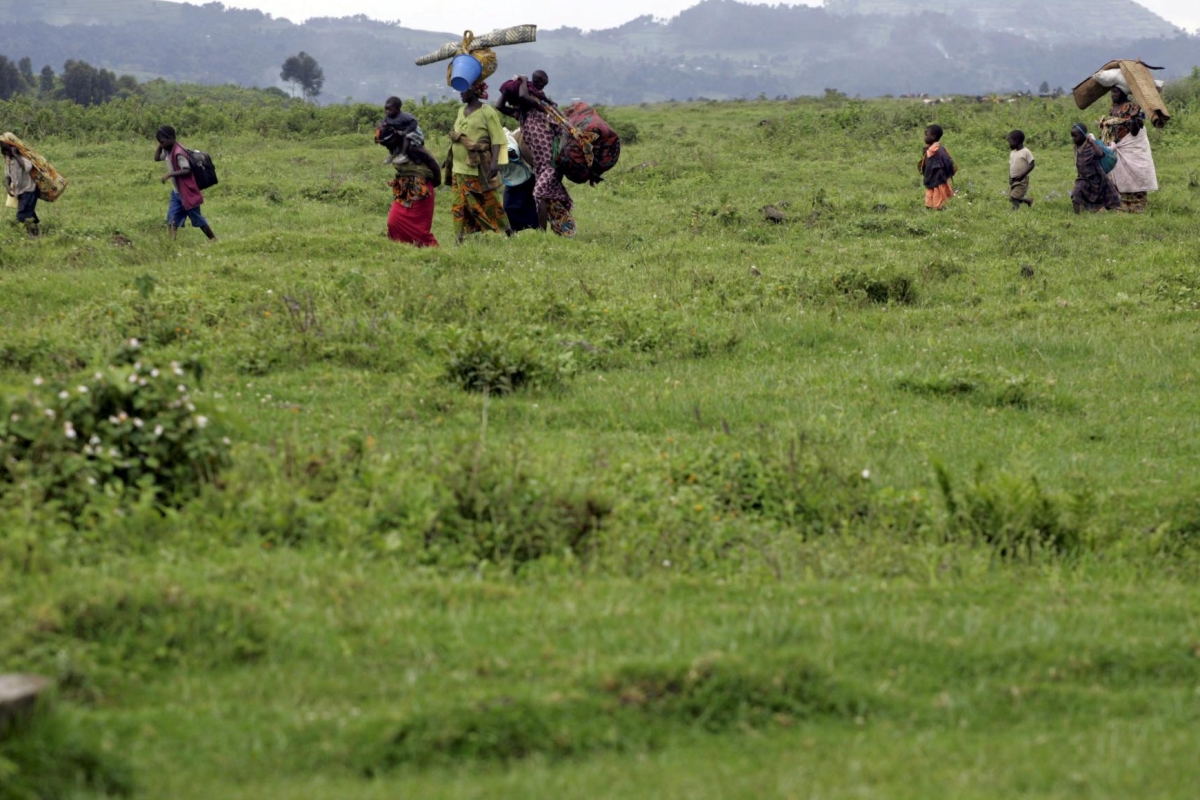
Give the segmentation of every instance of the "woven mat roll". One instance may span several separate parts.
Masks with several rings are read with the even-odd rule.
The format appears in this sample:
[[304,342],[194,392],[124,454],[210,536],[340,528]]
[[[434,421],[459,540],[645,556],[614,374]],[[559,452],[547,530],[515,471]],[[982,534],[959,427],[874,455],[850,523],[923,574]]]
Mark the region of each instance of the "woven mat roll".
[[[471,49],[488,49],[496,47],[536,42],[537,25],[531,24],[525,24],[497,30],[474,38],[471,45]],[[452,58],[461,52],[461,42],[452,42],[444,45],[436,51],[416,59],[416,64],[422,66]]]
[[[1146,113],[1152,123],[1157,127],[1162,127],[1171,118],[1149,69],[1142,62],[1126,60],[1116,60],[1108,62],[1096,72],[1120,68],[1134,100]],[[1078,108],[1086,109],[1112,91],[1090,76],[1074,88],[1073,95]]]
[[1104,96],[1108,95],[1111,90],[1098,82],[1091,75],[1073,89],[1073,96],[1077,106],[1080,110],[1088,108]]
[[1143,110],[1151,121],[1156,127],[1162,127],[1169,120],[1170,116],[1152,75],[1145,65],[1134,61],[1122,61],[1120,65],[1122,72],[1129,87],[1134,100]]

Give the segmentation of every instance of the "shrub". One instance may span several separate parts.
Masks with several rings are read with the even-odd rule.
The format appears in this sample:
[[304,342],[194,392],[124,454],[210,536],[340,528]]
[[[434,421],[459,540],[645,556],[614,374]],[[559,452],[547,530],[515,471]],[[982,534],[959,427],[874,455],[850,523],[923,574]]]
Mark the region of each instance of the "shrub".
[[1,732],[0,739],[0,800],[20,800],[93,796],[120,797],[132,795],[134,787],[128,766],[105,752],[105,748],[93,736],[85,735],[76,721],[62,712],[44,704],[31,719],[16,724],[13,730]]
[[175,584],[125,579],[90,584],[85,588],[70,587],[18,618],[0,638],[14,666],[57,675],[61,688],[77,700],[93,700],[149,677],[150,670],[184,664],[227,665],[251,662],[266,654],[271,636],[268,625],[255,604],[236,601],[217,590],[203,587],[193,591]]
[[447,100],[434,103],[423,102],[416,106],[405,104],[405,110],[417,117],[426,136],[435,133],[445,136],[450,134],[461,104],[452,100]]
[[910,276],[903,274],[870,274],[861,270],[852,269],[841,273],[834,278],[834,286],[841,293],[870,303],[881,304],[897,303],[906,305],[915,303],[917,298],[915,282]]
[[438,563],[446,557],[464,557],[475,563],[484,560],[517,566],[550,554],[570,553],[581,558],[597,545],[596,539],[613,510],[611,502],[593,489],[566,485],[532,474],[516,455],[507,459],[477,451],[465,453],[438,474],[443,492],[432,527],[426,532],[424,558]]
[[774,521],[815,534],[840,531],[850,521],[867,517],[871,511],[870,487],[866,482],[835,465],[826,454],[794,439],[783,453],[761,450],[747,443],[739,446],[715,444],[698,452],[678,454],[669,464],[669,483],[678,488],[694,487],[708,496],[712,510],[724,516],[749,517]]
[[1086,510],[1086,498],[1074,497],[1074,510],[1066,499],[1052,495],[1043,488],[1037,477],[1006,473],[990,476],[978,468],[974,481],[955,491],[949,471],[942,465],[935,464],[935,476],[948,511],[951,536],[965,536],[991,546],[1003,557],[1029,556],[1042,549],[1061,554],[1076,552],[1085,544],[1082,515],[1071,511]]
[[17,339],[0,346],[0,367],[25,372],[36,369],[55,370],[78,370],[87,366],[87,356],[78,348],[63,347],[58,344],[39,338],[37,339]]
[[1162,92],[1164,100],[1173,108],[1187,108],[1192,109],[1200,107],[1200,67],[1195,67],[1189,76],[1168,83]]
[[1170,551],[1193,550],[1200,549],[1200,493],[1193,489],[1186,498],[1174,504],[1169,513],[1165,523],[1160,529],[1164,535],[1164,543]]
[[[132,365],[112,366],[65,386],[55,386],[35,377],[33,391],[26,397],[0,398],[0,494],[18,492],[60,504],[73,517],[82,511],[93,492],[101,491],[119,495],[134,487],[151,490],[162,504],[175,505],[194,494],[200,485],[213,481],[229,460],[229,441],[210,417],[196,410],[188,383],[197,375],[198,365],[173,362],[162,368],[136,359]],[[115,360],[135,359],[139,348],[136,339]]]
[[614,115],[611,109],[601,106],[596,106],[595,111],[600,114],[620,138],[622,146],[627,146],[639,143],[640,139],[640,131],[636,123],[618,114]]
[[492,394],[508,394],[526,386],[552,387],[559,384],[574,372],[574,350],[558,348],[550,350],[545,336],[534,330],[533,335],[507,335],[476,329],[468,332],[459,331],[454,333],[446,349],[448,360],[446,376],[464,389]]

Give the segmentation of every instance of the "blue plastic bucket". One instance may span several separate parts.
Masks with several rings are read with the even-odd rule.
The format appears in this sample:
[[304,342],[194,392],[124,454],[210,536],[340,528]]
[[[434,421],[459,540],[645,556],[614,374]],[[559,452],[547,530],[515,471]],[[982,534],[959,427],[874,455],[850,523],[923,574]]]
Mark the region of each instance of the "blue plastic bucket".
[[451,78],[450,83],[453,89],[459,92],[466,91],[479,80],[482,74],[482,64],[471,55],[461,54],[453,58],[451,65]]

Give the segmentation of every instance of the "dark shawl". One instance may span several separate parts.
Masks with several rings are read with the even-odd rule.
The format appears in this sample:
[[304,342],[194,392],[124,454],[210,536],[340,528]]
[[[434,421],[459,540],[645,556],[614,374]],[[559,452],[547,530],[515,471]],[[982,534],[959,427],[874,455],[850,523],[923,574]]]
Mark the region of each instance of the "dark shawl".
[[956,171],[955,163],[944,146],[938,143],[930,148],[936,147],[935,152],[930,156],[926,150],[926,155],[921,162],[921,170],[923,174],[925,188],[934,189],[950,182]]

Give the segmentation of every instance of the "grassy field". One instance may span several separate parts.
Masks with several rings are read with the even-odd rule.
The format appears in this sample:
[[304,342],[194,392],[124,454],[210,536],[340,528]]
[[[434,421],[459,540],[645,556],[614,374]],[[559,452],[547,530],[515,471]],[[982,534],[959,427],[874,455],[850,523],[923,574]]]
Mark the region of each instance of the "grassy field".
[[[173,244],[163,231],[166,195],[150,142],[121,136],[34,143],[74,182],[61,202],[40,206],[45,236],[31,241],[9,220],[0,227],[0,382],[7,419],[0,526],[0,671],[38,671],[58,681],[55,707],[0,745],[0,797],[342,798],[347,797],[1191,797],[1200,783],[1200,477],[1200,330],[1200,123],[1186,112],[1152,135],[1162,186],[1146,216],[1072,215],[1070,125],[1081,113],[1059,102],[940,107],[836,101],[678,105],[613,109],[612,120],[637,139],[601,187],[575,189],[580,236],[572,242],[530,233],[452,243],[448,196],[439,194],[435,251],[387,242],[384,153],[365,136],[184,138],[212,153],[223,178],[204,208],[220,242],[187,228]],[[139,427],[120,441],[141,443],[142,482],[124,487],[66,429],[106,425],[97,397],[133,375],[131,416],[153,410],[182,450],[159,449]],[[924,212],[916,165],[924,125],[937,120],[960,167],[959,196],[945,213]],[[1009,210],[1005,133],[1022,126],[1037,157],[1031,212]],[[31,408],[56,412],[26,451],[12,444]],[[191,410],[172,404],[176,368]]]

